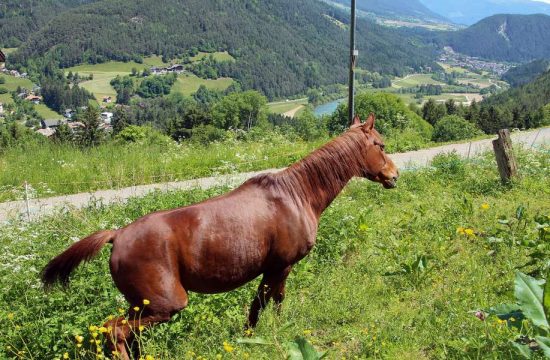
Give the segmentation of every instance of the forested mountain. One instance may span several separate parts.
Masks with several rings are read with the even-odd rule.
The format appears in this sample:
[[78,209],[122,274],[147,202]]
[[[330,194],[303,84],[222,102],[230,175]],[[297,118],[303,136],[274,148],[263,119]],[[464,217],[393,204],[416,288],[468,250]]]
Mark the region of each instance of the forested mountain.
[[507,82],[513,87],[517,87],[531,82],[544,73],[550,69],[550,60],[543,59],[539,60],[536,60],[532,62],[518,66],[513,68],[503,75],[503,79]]
[[[373,13],[381,16],[403,18],[413,18],[427,21],[450,22],[442,16],[432,11],[425,6],[418,0],[357,0],[357,8],[360,10]],[[350,0],[332,0],[332,1],[346,6],[350,6]]]
[[550,5],[540,1],[528,0],[478,0],[474,1],[454,0],[419,0],[426,6],[433,11],[456,23],[460,24],[471,25],[479,21],[484,18],[497,14],[545,14],[550,15]]
[[[34,34],[9,59],[12,65],[29,70],[43,65],[43,58],[57,61],[62,68],[85,62],[99,62],[107,60],[127,60],[156,53],[172,60],[194,48],[204,51],[227,50],[237,61],[220,65],[220,75],[236,78],[245,89],[259,89],[271,98],[298,93],[309,87],[346,81],[348,63],[347,54],[349,15],[316,0],[278,0],[266,1],[244,0],[225,1],[219,0],[160,0],[156,1],[104,0],[72,9],[55,18]],[[398,75],[433,64],[433,48],[422,46],[420,41],[403,30],[388,29],[361,19],[358,23],[358,47],[365,56],[360,57],[360,66],[373,71]]]
[[88,3],[99,0],[4,0],[0,2],[0,47],[15,47],[28,38],[30,34],[37,31],[50,20],[66,10]]
[[546,118],[546,112],[550,112],[550,71],[547,71],[532,82],[517,88],[513,88],[503,93],[488,98],[482,102],[482,110],[485,109],[487,113],[494,113],[494,117],[489,117],[488,124],[496,129],[509,126],[522,128],[523,127],[528,128],[542,125],[542,118]]
[[472,56],[501,61],[522,62],[545,58],[550,58],[550,16],[544,15],[496,15],[485,19],[466,29],[445,33],[440,39],[441,44],[451,46],[455,51]]

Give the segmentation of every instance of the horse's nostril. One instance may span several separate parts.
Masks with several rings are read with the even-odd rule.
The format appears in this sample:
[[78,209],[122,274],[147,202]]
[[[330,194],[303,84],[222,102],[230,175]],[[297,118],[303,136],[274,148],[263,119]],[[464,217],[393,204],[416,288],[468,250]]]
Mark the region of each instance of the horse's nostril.
[[394,180],[392,181],[397,181],[398,180],[398,176],[394,176],[392,179]]

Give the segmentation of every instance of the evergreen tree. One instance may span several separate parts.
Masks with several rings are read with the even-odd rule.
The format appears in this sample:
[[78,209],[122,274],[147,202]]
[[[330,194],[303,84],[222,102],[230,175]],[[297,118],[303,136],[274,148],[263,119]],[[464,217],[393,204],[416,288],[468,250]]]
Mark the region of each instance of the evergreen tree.
[[96,146],[100,144],[104,137],[104,131],[101,129],[99,127],[101,123],[100,117],[98,109],[92,106],[89,106],[80,119],[84,126],[80,130],[78,139],[81,146],[86,147],[91,147]]

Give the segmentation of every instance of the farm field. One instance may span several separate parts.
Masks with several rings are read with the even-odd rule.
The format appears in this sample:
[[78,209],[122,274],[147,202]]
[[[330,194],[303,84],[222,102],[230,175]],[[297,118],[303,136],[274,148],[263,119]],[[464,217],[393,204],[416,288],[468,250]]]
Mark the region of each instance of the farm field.
[[58,120],[63,118],[63,116],[54,111],[49,108],[44,104],[40,104],[34,106],[38,114],[44,118],[46,120]]
[[268,104],[269,111],[272,113],[278,114],[282,114],[297,108],[301,106],[304,106],[308,104],[308,100],[304,98],[304,99],[285,101],[273,102]]
[[211,90],[218,90],[222,91],[226,89],[233,83],[233,79],[229,78],[221,78],[213,80],[211,79],[204,79],[200,78],[193,74],[187,73],[178,76],[176,83],[172,86],[172,91],[178,93],[188,96],[192,94],[198,90],[201,85],[205,86]]
[[393,81],[393,87],[398,88],[405,88],[414,87],[418,85],[430,85],[428,84],[437,85],[444,85],[444,83],[432,79],[431,74],[414,74],[412,75],[407,75],[406,77],[398,79]]
[[[545,151],[518,153],[522,178],[510,186],[501,186],[492,154],[465,164],[451,155],[439,157],[428,169],[403,174],[397,189],[387,190],[365,180],[354,180],[322,216],[316,245],[311,254],[294,267],[287,283],[287,295],[280,315],[270,305],[263,313],[257,329],[247,337],[243,329],[248,306],[258,284],[257,280],[233,292],[207,296],[190,293],[189,306],[167,323],[146,331],[140,342],[144,354],[159,359],[222,358],[287,359],[289,344],[303,337],[319,351],[326,351],[329,359],[355,358],[392,359],[515,359],[519,357],[514,342],[518,337],[534,337],[534,327],[515,328],[512,321],[502,320],[488,313],[490,307],[514,302],[514,280],[516,269],[542,279],[544,260],[549,255],[548,238],[550,206],[546,200],[550,191],[548,173],[549,159]],[[96,204],[83,211],[62,213],[35,223],[16,223],[0,228],[0,244],[6,249],[0,256],[0,358],[62,358],[65,352],[70,358],[95,359],[94,328],[127,306],[112,283],[108,267],[109,249],[104,249],[96,260],[79,268],[73,276],[70,291],[42,292],[38,273],[50,259],[78,239],[100,229],[120,227],[149,212],[193,203],[226,192],[225,187],[206,191],[159,193],[131,200],[127,204],[107,207]],[[545,256],[538,258],[529,257],[536,245]]]
[[[11,76],[6,74],[0,73],[0,77],[5,78],[5,83],[0,85],[0,87],[6,88],[10,92],[16,91],[18,87],[24,88],[28,90],[32,90],[34,86],[31,80],[24,78]],[[0,94],[0,102],[7,103],[14,103],[10,93],[5,94]]]
[[[71,72],[86,76],[93,74],[93,80],[85,81],[79,84],[81,87],[93,93],[98,100],[105,96],[116,97],[116,93],[109,82],[117,76],[121,76],[130,75],[133,68],[142,71],[150,66],[143,64],[139,64],[135,62],[123,62],[111,61],[100,64],[85,64],[65,69],[65,74]],[[155,56],[151,62],[156,62],[157,60]]]
[[191,56],[191,61],[196,62],[194,61],[199,61],[212,55],[215,60],[220,62],[227,61],[235,61],[235,58],[232,56],[226,51],[222,52],[217,52],[211,53],[199,52],[196,56],[192,57]]
[[[66,75],[70,71],[84,75],[88,75],[93,74],[93,80],[85,81],[79,85],[95,95],[97,99],[107,96],[116,97],[116,93],[110,84],[111,80],[118,76],[130,75],[133,68],[136,68],[140,72],[152,66],[165,66],[161,58],[157,56],[145,58],[143,64],[132,62],[125,63],[112,61],[100,64],[91,65],[89,64],[76,66],[65,70]],[[215,90],[224,90],[232,84],[233,80],[229,78],[222,78],[214,80],[201,79],[193,74],[187,73],[179,76],[177,81],[172,88],[174,92],[178,92],[188,96],[195,92],[201,85],[205,85],[207,88]],[[222,56],[223,52],[217,55]]]

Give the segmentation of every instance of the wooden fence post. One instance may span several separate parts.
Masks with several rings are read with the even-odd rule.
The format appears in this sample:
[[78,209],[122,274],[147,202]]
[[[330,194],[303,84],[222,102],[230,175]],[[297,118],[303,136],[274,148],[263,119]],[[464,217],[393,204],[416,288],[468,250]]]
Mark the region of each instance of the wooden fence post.
[[510,135],[510,131],[508,129],[504,129],[498,131],[499,138],[493,141],[493,145],[500,174],[503,183],[508,183],[513,177],[517,176],[517,163],[513,151],[512,143]]

